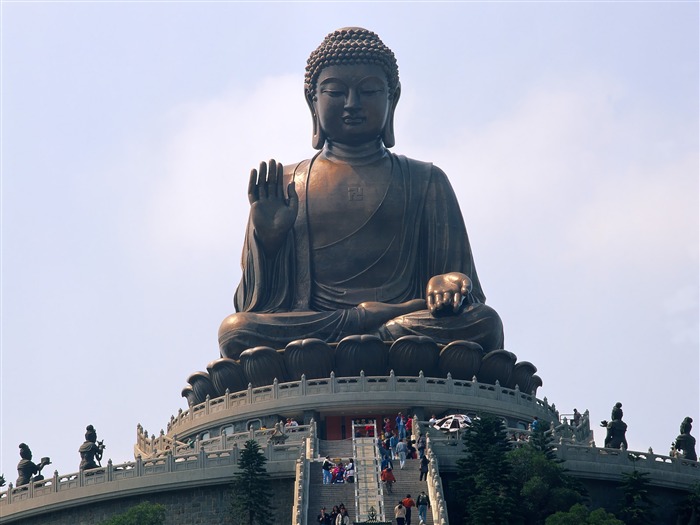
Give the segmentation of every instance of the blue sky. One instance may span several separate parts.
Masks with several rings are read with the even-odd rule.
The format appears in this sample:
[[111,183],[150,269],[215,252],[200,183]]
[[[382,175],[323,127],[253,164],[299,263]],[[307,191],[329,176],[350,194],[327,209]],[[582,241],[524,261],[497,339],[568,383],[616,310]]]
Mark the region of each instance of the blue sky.
[[685,415],[700,421],[698,210],[698,2],[419,3],[48,3],[2,2],[2,335],[0,471],[14,482],[19,442],[27,442],[37,456],[52,456],[47,472],[76,472],[86,424],[94,424],[115,463],[132,459],[137,422],[156,434],[185,403],[179,393],[188,375],[218,357],[216,334],[220,320],[233,311],[232,294],[240,276],[240,255],[248,207],[246,191],[249,169],[267,157],[291,163],[311,156],[311,122],[302,95],[305,60],[327,33],[339,27],[359,25],[376,31],[397,56],[403,90],[396,121],[396,152],[437,164],[448,174],[460,201],[487,300],[504,318],[507,349],[537,366],[545,386],[538,392],[564,412],[589,409],[595,422],[609,417],[614,402],[622,401],[631,448],[667,453]]

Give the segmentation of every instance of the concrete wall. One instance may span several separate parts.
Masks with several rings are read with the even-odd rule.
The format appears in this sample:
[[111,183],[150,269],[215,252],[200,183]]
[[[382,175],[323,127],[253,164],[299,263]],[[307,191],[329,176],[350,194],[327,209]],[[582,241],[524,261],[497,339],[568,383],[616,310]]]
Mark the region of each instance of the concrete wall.
[[[135,496],[112,500],[61,510],[52,510],[44,514],[12,522],[18,525],[97,525],[115,515],[122,513],[131,507],[145,501],[164,505],[166,509],[165,525],[222,525],[230,523],[231,490],[229,484],[211,486],[195,487],[188,489],[154,493],[145,493]],[[293,479],[278,479],[270,481],[274,496],[275,509],[270,511],[270,515],[275,517],[275,523],[291,523],[291,512],[293,501]]]

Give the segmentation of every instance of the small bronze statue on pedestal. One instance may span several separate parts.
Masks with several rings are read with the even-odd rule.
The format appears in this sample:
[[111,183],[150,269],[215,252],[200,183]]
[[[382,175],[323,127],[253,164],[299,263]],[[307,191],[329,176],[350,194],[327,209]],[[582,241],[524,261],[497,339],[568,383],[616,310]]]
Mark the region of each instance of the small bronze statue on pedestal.
[[43,457],[38,465],[31,461],[32,457],[32,453],[30,449],[24,442],[19,445],[21,459],[17,466],[18,476],[16,484],[17,487],[28,484],[31,482],[44,480],[44,477],[40,474],[43,467],[51,463],[50,458],[48,457]]
[[623,414],[622,407],[622,403],[619,402],[615,404],[612,410],[610,423],[606,420],[601,421],[601,427],[607,428],[607,432],[604,444],[605,448],[613,448],[618,449],[622,448],[627,449],[628,445],[626,439],[627,424],[622,421]]
[[695,449],[696,440],[690,433],[693,421],[691,417],[686,417],[680,425],[680,435],[676,438],[675,447],[677,453],[682,453],[682,457],[689,460],[697,461],[697,455]]
[[91,424],[86,427],[85,439],[87,440],[79,447],[79,452],[81,457],[80,470],[87,470],[101,467],[100,461],[101,462],[103,451],[106,447],[103,441],[97,442],[97,434],[95,429]]

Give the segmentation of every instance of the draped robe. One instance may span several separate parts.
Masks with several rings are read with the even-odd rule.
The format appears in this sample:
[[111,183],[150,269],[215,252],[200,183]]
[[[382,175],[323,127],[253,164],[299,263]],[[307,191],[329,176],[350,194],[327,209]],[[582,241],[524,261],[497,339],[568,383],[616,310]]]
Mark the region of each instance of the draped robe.
[[[457,339],[476,340],[487,350],[503,347],[502,325],[497,313],[484,304],[485,298],[476,271],[463,218],[456,198],[446,175],[434,165],[391,154],[391,177],[387,192],[360,227],[350,234],[325,246],[317,246],[310,231],[308,183],[313,159],[285,169],[285,187],[292,179],[299,198],[299,209],[294,226],[276,256],[268,257],[261,246],[249,218],[242,258],[243,275],[234,298],[237,313],[223,321],[219,336],[223,356],[236,357],[243,348],[264,345],[280,348],[292,340],[314,337],[333,343],[350,334],[373,333],[389,341],[408,334],[428,335],[441,342]],[[472,286],[458,315],[433,316],[426,310],[404,315],[378,326],[369,326],[361,303],[367,301],[395,304],[425,297],[426,285],[431,277],[450,272],[461,272],[470,278]],[[353,264],[344,264],[350,256]],[[338,209],[340,216],[348,210]],[[371,244],[375,251],[365,249]]]

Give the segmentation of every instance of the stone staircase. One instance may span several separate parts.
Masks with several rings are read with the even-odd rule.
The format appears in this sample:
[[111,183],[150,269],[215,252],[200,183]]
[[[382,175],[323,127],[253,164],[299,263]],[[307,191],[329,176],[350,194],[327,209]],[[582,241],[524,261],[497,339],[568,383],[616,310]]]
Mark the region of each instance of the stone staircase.
[[[394,467],[393,471],[397,482],[393,486],[392,494],[384,493],[385,506],[387,517],[393,519],[393,509],[397,504],[401,500],[409,493],[415,501],[422,490],[428,494],[427,481],[419,481],[420,473],[420,461],[417,459],[407,459],[403,469],[400,469],[398,459],[393,461]],[[411,508],[411,525],[419,525],[419,520],[417,508]],[[426,524],[433,525],[432,509],[428,508]]]
[[353,483],[323,485],[322,462],[326,455],[330,456],[332,460],[339,459],[345,463],[352,455],[352,441],[349,439],[340,441],[330,441],[320,440],[319,445],[319,456],[310,465],[309,476],[308,517],[308,525],[317,525],[317,517],[320,512],[321,507],[325,507],[329,514],[334,506],[343,503],[347,509],[351,522],[355,520],[355,488]]

